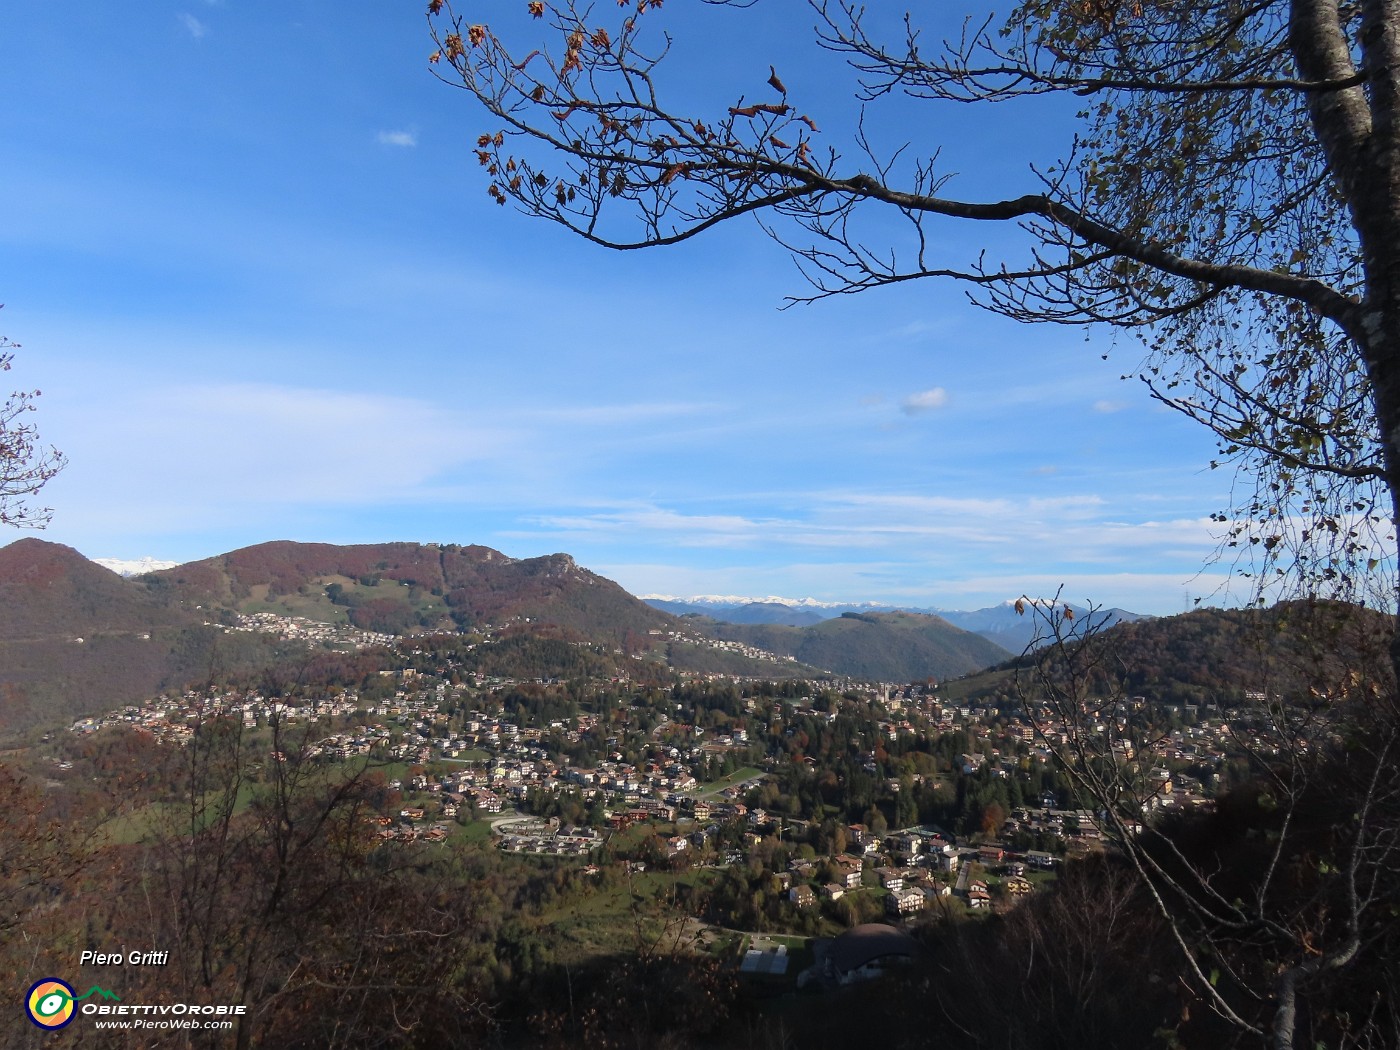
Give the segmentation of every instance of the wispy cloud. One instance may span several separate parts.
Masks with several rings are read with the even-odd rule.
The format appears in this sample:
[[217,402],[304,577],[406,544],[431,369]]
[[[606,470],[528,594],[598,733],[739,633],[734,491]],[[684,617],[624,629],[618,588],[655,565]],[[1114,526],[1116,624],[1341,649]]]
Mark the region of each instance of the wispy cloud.
[[1148,556],[1199,566],[1215,547],[1219,526],[1208,518],[1157,520],[1113,520],[1123,507],[1110,507],[1097,495],[1018,499],[970,499],[851,493],[806,495],[802,510],[778,516],[735,513],[684,513],[665,506],[641,502],[587,509],[573,514],[546,514],[521,518],[524,528],[505,533],[516,539],[530,537],[568,544],[610,543],[663,548],[717,548],[770,552],[782,549],[881,551],[900,558],[915,559],[941,573],[956,573],[969,563],[1038,566],[1048,561],[1086,566],[1133,566]]
[[922,593],[948,607],[970,608],[1027,594],[1052,595],[1058,593],[1065,601],[1120,607],[1130,611],[1165,615],[1195,608],[1197,598],[1208,604],[1230,602],[1232,577],[1228,571],[1137,572],[1124,571],[1096,573],[1072,572],[1060,575],[1042,572],[974,576],[944,581],[923,589]]
[[400,147],[414,147],[418,144],[417,133],[411,130],[380,130],[377,136],[377,141],[382,145]]
[[1092,406],[1094,411],[1099,413],[1110,414],[1120,412],[1128,406],[1125,402],[1106,399],[1099,399],[1094,402]]
[[208,26],[188,12],[181,12],[177,16],[181,23],[194,39],[200,39],[207,35]]
[[53,484],[55,505],[119,528],[127,517],[159,522],[166,529],[222,523],[276,521],[279,515],[312,507],[337,508],[398,503],[421,499],[455,469],[470,464],[477,474],[513,451],[517,437],[417,398],[249,383],[156,386],[119,402],[87,405],[83,429],[65,444],[74,466]]
[[920,565],[906,561],[857,561],[811,562],[796,561],[757,567],[745,564],[704,567],[658,563],[594,563],[588,567],[618,581],[634,593],[780,595],[788,597],[808,596],[829,601],[877,600],[893,605],[921,608],[978,609],[1028,593],[1053,594],[1058,591],[1066,601],[1115,606],[1142,613],[1168,614],[1194,608],[1197,597],[1209,604],[1229,603],[1231,578],[1228,572],[1070,572],[1059,575],[1037,571],[923,578]]
[[1009,516],[1018,519],[1092,515],[1105,505],[1104,499],[1094,493],[1020,499],[959,497],[857,492],[827,492],[819,496],[823,506],[829,509],[862,513],[869,508],[878,508],[881,512],[896,516],[920,519],[941,517],[1004,518]]
[[947,405],[948,397],[946,390],[941,387],[936,387],[911,395],[902,401],[901,408],[906,415],[916,415],[938,410]]
[[[545,535],[558,538],[608,535],[616,537],[634,537],[645,542],[664,542],[674,546],[697,547],[750,547],[764,537],[787,533],[801,523],[775,518],[752,518],[739,515],[713,514],[685,514],[653,505],[643,504],[578,515],[544,515],[526,520]],[[532,530],[512,533],[521,537],[532,535]]]

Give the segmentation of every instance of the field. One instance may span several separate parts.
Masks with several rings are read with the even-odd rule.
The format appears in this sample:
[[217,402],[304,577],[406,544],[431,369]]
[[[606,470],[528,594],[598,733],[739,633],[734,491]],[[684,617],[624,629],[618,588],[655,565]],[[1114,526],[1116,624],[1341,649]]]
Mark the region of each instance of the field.
[[717,795],[736,784],[762,776],[764,771],[750,766],[739,769],[734,773],[711,784],[707,785],[701,790],[697,792],[696,797],[707,798]]
[[416,599],[410,600],[410,588],[387,578],[372,586],[366,586],[353,579],[342,576],[326,576],[311,580],[300,592],[271,596],[267,584],[251,586],[248,598],[238,604],[239,611],[246,614],[266,612],[284,616],[300,616],[319,622],[341,625],[350,622],[348,605],[332,603],[326,589],[333,584],[339,584],[342,589],[345,603],[360,604],[379,599],[389,599],[403,604],[416,615],[425,615],[431,620],[447,617],[448,610],[443,599],[425,591],[419,593]]

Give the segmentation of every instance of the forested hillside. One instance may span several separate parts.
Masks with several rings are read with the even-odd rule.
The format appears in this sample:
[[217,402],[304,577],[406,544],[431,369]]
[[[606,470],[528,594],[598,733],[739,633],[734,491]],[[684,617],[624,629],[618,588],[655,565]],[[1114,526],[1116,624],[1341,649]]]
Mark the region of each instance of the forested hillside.
[[[1123,694],[1174,704],[1216,703],[1233,706],[1244,702],[1249,693],[1274,693],[1291,690],[1320,669],[1336,678],[1347,666],[1367,666],[1376,649],[1384,647],[1393,626],[1389,619],[1376,611],[1337,603],[1287,602],[1271,608],[1234,610],[1202,609],[1172,617],[1121,623],[1090,635],[1102,654],[1089,687],[1104,695]],[[1017,669],[1029,686],[1036,658],[1018,658],[946,685],[945,693],[949,698],[1011,696]],[[1061,623],[1072,648],[1081,644],[1086,634],[1073,621]],[[1053,655],[1044,662],[1054,667]]]
[[740,642],[783,655],[791,656],[803,664],[858,678],[885,681],[911,681],[948,678],[973,672],[1007,658],[1007,650],[974,634],[958,629],[936,616],[911,613],[848,613],[805,628],[770,624],[742,625],[712,622],[705,629],[716,638]]

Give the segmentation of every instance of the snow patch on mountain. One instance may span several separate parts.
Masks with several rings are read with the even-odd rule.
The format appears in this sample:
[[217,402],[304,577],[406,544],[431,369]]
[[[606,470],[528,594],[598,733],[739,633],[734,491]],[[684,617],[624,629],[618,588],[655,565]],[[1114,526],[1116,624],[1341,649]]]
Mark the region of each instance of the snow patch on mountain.
[[181,563],[175,561],[159,560],[148,556],[139,559],[129,560],[110,558],[93,558],[92,561],[124,577],[133,577],[147,573],[175,567]]
[[777,596],[760,597],[732,595],[711,595],[679,596],[659,594],[645,594],[637,596],[644,601],[660,601],[719,607],[741,606],[752,604],[777,604],[795,608],[849,609],[864,608],[890,608],[885,604],[873,602],[852,603],[848,602],[828,602],[810,598],[792,598]]

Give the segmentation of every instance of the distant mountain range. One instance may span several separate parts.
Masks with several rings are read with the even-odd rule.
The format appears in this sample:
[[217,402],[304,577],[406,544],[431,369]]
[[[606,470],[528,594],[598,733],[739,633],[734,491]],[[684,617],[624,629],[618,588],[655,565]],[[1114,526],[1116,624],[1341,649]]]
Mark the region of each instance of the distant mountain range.
[[164,569],[176,567],[180,563],[175,561],[159,560],[148,556],[138,559],[95,558],[90,560],[124,577],[132,577]]
[[[872,602],[858,603],[830,603],[808,598],[792,599],[772,596],[757,599],[734,596],[703,595],[686,598],[661,595],[644,595],[641,599],[654,607],[677,616],[697,615],[732,624],[778,624],[801,627],[813,625],[848,614],[904,612],[935,616],[960,629],[974,633],[1012,653],[1020,653],[1044,631],[1035,616],[1017,612],[1014,599],[981,610],[965,611],[897,606]],[[1096,628],[1152,618],[1120,609],[1096,609],[1091,620]],[[1077,616],[1086,617],[1089,609],[1070,603]]]
[[615,583],[580,567],[566,553],[518,560],[486,547],[406,543],[343,546],[275,541],[131,577],[123,577],[64,546],[28,537],[0,549],[0,729],[15,729],[89,714],[191,685],[257,674],[288,660],[305,660],[305,649],[258,633],[225,631],[242,616],[267,613],[395,635],[454,632],[491,626],[593,642],[678,669],[766,677],[830,673],[889,682],[965,675],[1007,658],[1008,652],[934,615],[847,611],[804,626],[765,624],[734,625],[699,619],[680,620],[630,595]]
[[633,598],[615,583],[578,566],[567,553],[517,560],[487,547],[475,545],[396,543],[339,546],[328,544],[273,541],[139,577],[133,582],[157,589],[187,606],[304,616],[321,622],[344,623],[394,634],[512,622],[547,622],[586,637],[619,642],[672,622],[670,618]]
[[[949,697],[1007,694],[1018,652],[1038,621],[1032,608],[1019,615],[1012,602],[973,612],[882,611],[879,607],[762,600],[727,608],[719,600],[679,619],[576,564],[567,554],[515,560],[487,547],[402,543],[344,546],[277,541],[127,579],[64,546],[27,538],[0,549],[0,730],[19,730],[103,711],[204,682],[259,681],[262,673],[308,666],[306,645],[221,626],[260,611],[394,634],[430,634],[493,626],[504,629],[498,648],[482,658],[509,666],[512,648],[531,647],[532,676],[575,673],[548,668],[567,657],[653,677],[672,669],[767,677],[831,673],[870,680],[902,682],[939,679]],[[1298,681],[1285,655],[1312,652],[1308,666],[1360,667],[1365,646],[1383,652],[1392,624],[1376,614],[1295,603],[1270,610],[1203,611],[1158,620],[1113,609],[1097,612],[1112,628],[1105,632],[1130,693],[1173,702],[1234,698]],[[818,623],[722,622],[717,612],[772,618],[783,613],[821,615]],[[572,640],[593,642],[598,651],[567,644]]]
[[397,543],[349,546],[272,542],[127,579],[64,546],[28,537],[0,549],[0,729],[18,729],[100,711],[199,683],[256,673],[286,659],[304,659],[305,651],[260,634],[222,630],[240,614],[266,612],[396,634],[518,622],[525,629],[548,627],[611,646],[644,649],[675,620],[635,599],[618,585],[577,566],[567,554],[516,560],[488,548]]
[[776,596],[760,597],[750,597],[731,595],[701,595],[686,597],[656,594],[639,595],[642,600],[655,605],[676,604],[697,611],[702,608],[709,609],[730,609],[759,604],[775,605],[798,609],[825,610],[828,615],[838,615],[845,611],[888,610],[890,606],[875,602],[853,603],[827,602],[811,598],[792,598]]
[[746,624],[727,623],[705,618],[694,619],[694,625],[723,641],[736,642],[797,659],[801,663],[868,680],[905,682],[947,678],[969,673],[1007,659],[1011,655],[1006,649],[977,635],[954,626],[939,617],[919,612],[847,612],[808,626],[754,623]]

